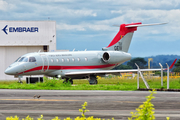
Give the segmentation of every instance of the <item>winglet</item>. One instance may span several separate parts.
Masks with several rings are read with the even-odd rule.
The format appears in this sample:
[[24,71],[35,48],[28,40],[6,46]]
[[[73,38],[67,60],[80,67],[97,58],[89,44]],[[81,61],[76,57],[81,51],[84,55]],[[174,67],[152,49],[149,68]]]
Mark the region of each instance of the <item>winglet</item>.
[[177,58],[176,58],[169,68],[170,69],[172,69],[174,65],[177,60]]
[[[169,68],[170,69],[172,69],[177,59],[178,58],[176,58]],[[168,68],[164,69],[162,70],[168,70],[166,69]]]

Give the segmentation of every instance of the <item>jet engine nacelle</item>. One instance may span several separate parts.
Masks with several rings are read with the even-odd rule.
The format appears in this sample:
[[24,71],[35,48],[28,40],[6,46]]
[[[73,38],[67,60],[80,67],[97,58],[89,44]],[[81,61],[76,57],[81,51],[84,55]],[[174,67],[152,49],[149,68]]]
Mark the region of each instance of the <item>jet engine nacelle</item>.
[[131,59],[131,55],[128,53],[120,51],[106,51],[108,52],[104,52],[102,55],[102,61],[106,63],[113,64],[118,63],[122,63],[126,61]]
[[108,52],[104,52],[102,58],[102,60],[106,63],[110,60],[110,56]]

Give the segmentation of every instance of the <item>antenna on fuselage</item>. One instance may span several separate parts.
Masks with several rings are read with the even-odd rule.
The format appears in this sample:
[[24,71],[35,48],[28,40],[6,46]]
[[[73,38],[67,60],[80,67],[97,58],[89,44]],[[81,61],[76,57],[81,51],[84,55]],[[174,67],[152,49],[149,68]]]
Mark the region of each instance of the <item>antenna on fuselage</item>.
[[39,54],[41,52],[41,48],[38,52]]
[[87,49],[83,50],[86,51],[87,51]]
[[72,50],[75,51],[75,48]]

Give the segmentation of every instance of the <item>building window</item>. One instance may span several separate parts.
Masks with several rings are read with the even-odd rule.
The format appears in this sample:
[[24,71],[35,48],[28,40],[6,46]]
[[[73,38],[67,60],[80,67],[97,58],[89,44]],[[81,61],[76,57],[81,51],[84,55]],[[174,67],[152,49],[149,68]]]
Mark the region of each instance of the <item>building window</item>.
[[46,52],[47,52],[47,46],[43,46],[43,51]]

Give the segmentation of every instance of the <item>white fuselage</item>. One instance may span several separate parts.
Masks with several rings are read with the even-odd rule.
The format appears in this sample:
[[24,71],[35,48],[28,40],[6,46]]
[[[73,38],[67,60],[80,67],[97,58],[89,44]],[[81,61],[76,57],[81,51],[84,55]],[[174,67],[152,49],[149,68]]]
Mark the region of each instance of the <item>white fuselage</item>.
[[[131,59],[131,55],[128,53],[120,51],[73,51],[71,52],[48,52],[32,53],[26,54],[22,56],[15,62],[8,67],[5,71],[6,74],[11,75],[19,76],[30,75],[45,75],[55,77],[60,76],[64,78],[68,77],[64,74],[68,72],[83,71],[104,70],[109,70],[120,64],[124,63],[126,61]],[[73,76],[73,78],[82,78],[85,76]],[[107,54],[104,59],[104,54]]]

